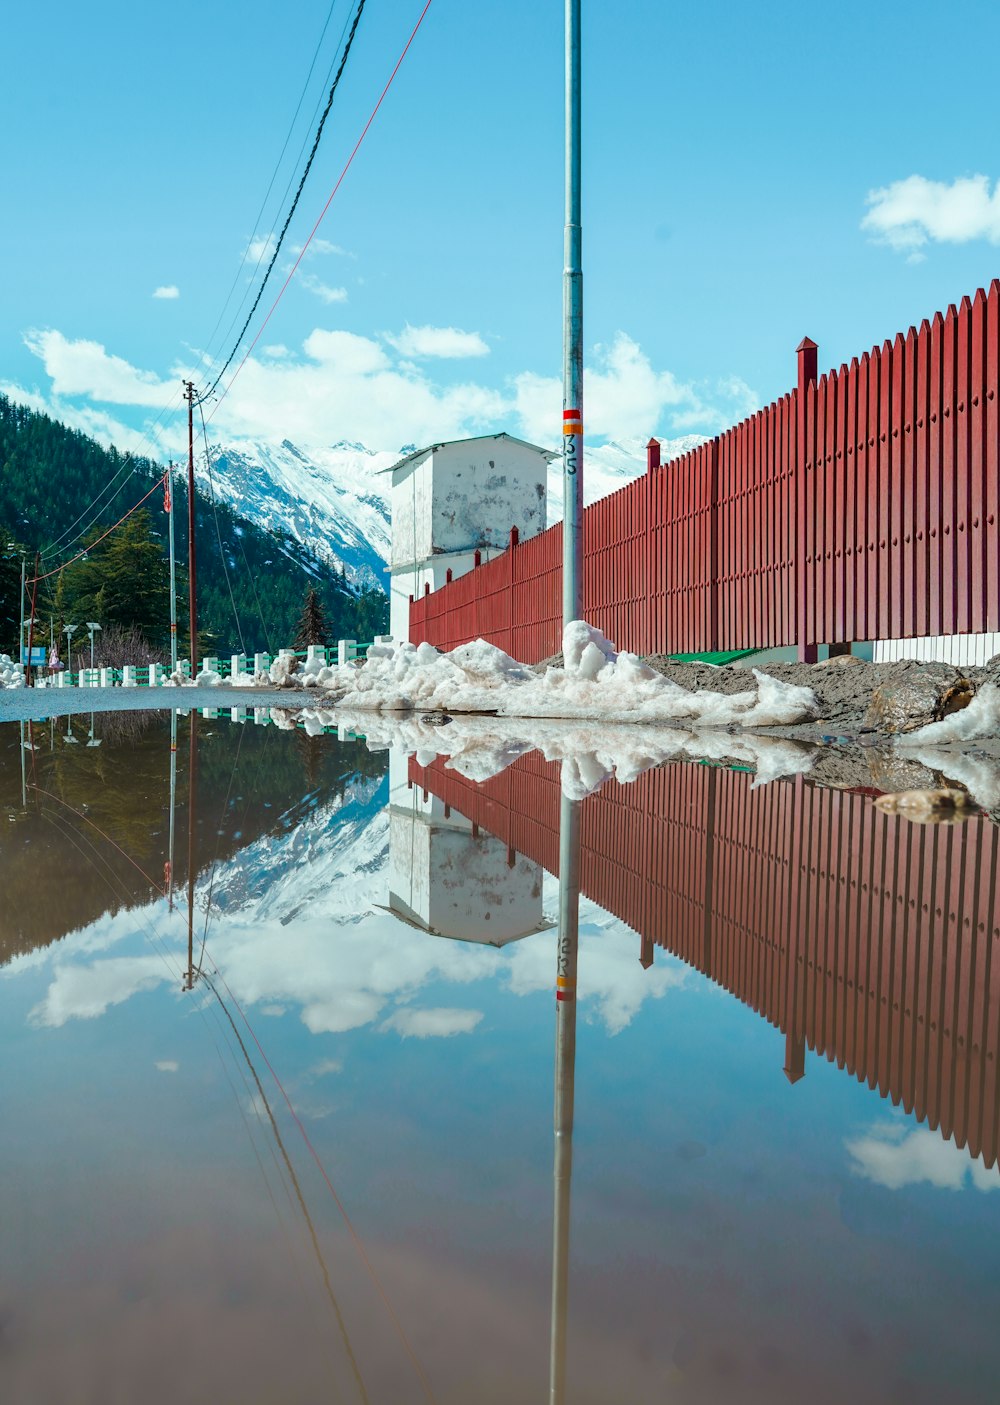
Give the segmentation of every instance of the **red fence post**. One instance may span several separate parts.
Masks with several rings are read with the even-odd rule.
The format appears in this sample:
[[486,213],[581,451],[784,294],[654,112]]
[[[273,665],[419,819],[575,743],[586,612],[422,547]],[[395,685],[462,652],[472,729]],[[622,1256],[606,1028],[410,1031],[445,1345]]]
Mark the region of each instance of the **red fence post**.
[[813,573],[806,569],[809,535],[806,530],[808,515],[816,510],[812,498],[816,488],[816,476],[814,466],[811,481],[808,470],[811,458],[807,444],[807,403],[810,387],[814,393],[817,377],[818,347],[810,338],[804,337],[797,348],[798,375],[796,411],[797,416],[796,433],[797,442],[796,469],[797,550],[794,576],[797,605],[798,661],[813,663],[817,660],[817,643],[807,637],[806,621],[808,617],[806,593],[814,587]]
[[647,458],[647,472],[651,472],[657,469],[661,466],[661,446],[659,441],[651,437],[646,446]]

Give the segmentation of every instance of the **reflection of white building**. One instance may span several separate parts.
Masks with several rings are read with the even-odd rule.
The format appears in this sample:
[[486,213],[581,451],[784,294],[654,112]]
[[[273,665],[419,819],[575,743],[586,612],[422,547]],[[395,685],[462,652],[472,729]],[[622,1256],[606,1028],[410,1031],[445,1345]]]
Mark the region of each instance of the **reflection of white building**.
[[542,919],[542,867],[523,856],[511,853],[501,841],[474,826],[470,820],[447,807],[440,799],[408,783],[408,759],[394,750],[390,759],[389,910],[405,921],[437,936],[501,946],[552,925]]
[[501,553],[509,544],[512,527],[523,541],[546,529],[547,466],[555,454],[503,433],[431,445],[411,453],[384,472],[391,473],[392,540],[390,574],[390,628],[393,638],[405,641],[409,635],[409,599],[437,589],[473,568],[477,551],[483,563]]

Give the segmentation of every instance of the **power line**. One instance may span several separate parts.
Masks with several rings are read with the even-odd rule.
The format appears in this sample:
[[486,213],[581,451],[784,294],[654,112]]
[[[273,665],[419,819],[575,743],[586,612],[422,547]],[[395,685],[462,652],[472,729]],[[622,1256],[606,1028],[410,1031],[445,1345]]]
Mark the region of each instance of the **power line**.
[[[253,230],[216,323],[205,344],[206,354],[211,347],[227,310],[258,233],[259,227],[298,119],[324,40],[339,0],[332,0],[304,83],[280,153],[273,169],[268,186],[253,224]],[[350,14],[349,10],[323,85],[328,82],[349,22]],[[277,223],[276,215],[268,240],[263,243],[251,276],[251,282],[260,267]],[[249,292],[249,286],[243,295],[223,340],[227,341]],[[283,206],[290,190],[294,176],[294,171],[289,177],[278,208]],[[308,138],[308,130],[302,141],[296,165],[300,163]],[[313,121],[323,99],[321,95],[315,105]]]
[[[277,296],[229,382],[216,402],[208,418],[212,419],[246,363],[294,276],[308,248],[349,170],[403,62],[430,7],[432,0],[426,0],[424,7],[369,117],[322,210],[302,247]],[[221,378],[221,372],[204,398],[213,393]]]
[[147,501],[149,497],[159,489],[163,488],[167,480],[167,473],[161,473],[146,494],[137,502],[115,523],[93,542],[67,561],[62,563],[57,567],[45,573],[37,575],[25,584],[47,579],[79,560],[103,541]]
[[291,221],[296,210],[320,143],[325,125],[334,101],[335,94],[347,62],[366,0],[358,0],[358,6],[346,42],[341,60],[328,95],[327,101],[316,132],[311,150],[294,197],[256,296],[241,330],[226,361],[207,392],[209,396],[214,392],[237,352],[260,301],[273,269]]

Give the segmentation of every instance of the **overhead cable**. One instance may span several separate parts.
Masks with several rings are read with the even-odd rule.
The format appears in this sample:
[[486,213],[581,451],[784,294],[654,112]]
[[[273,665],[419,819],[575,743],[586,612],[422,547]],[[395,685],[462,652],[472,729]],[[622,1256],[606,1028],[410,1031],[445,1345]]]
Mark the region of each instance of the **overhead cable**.
[[358,4],[337,71],[328,95],[327,101],[314,138],[313,145],[300,179],[298,187],[279,235],[263,278],[247,317],[227,359],[206,394],[214,393],[227,369],[234,359],[262,297],[294,214],[316,155],[327,119],[331,110],[336,92],[347,62],[366,0],[358,0]]

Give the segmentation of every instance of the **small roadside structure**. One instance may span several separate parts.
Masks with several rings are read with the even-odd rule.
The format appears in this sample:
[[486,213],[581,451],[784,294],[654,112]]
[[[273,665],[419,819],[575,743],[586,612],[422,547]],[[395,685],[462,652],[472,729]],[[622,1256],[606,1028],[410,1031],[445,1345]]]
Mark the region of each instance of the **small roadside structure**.
[[512,527],[523,541],[545,530],[548,464],[557,454],[503,432],[496,434],[433,444],[409,453],[383,472],[391,473],[390,632],[398,642],[409,638],[409,602],[429,589],[433,591],[470,570],[496,556],[509,545]]

